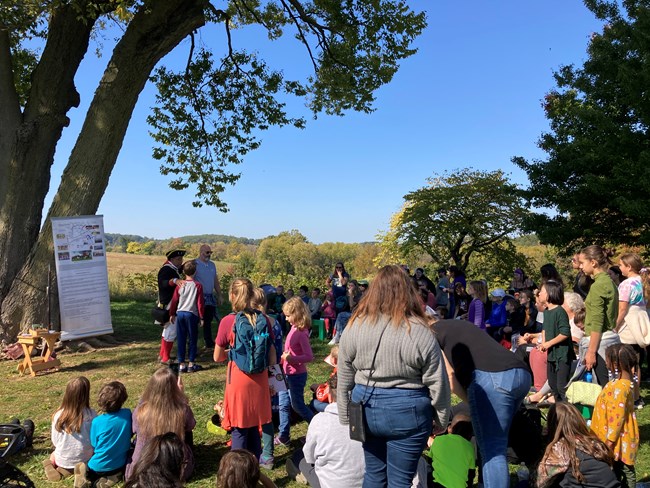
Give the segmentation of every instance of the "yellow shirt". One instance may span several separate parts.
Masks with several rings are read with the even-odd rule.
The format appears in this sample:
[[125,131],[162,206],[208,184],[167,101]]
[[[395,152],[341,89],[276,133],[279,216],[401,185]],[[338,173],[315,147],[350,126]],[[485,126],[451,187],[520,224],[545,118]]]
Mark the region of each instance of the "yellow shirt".
[[639,445],[639,431],[635,413],[633,394],[633,385],[631,380],[620,379],[609,382],[602,390],[595,405],[592,418],[591,429],[602,442],[610,441],[614,443],[613,451],[616,460],[628,465],[634,465]]

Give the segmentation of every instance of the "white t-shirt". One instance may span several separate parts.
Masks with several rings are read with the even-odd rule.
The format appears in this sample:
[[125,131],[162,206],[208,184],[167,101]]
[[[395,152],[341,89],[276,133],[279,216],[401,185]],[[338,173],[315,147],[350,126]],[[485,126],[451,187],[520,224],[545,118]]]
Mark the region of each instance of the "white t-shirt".
[[56,430],[55,425],[62,411],[60,410],[56,412],[53,418],[51,430],[51,436],[52,442],[55,448],[54,455],[56,465],[69,470],[73,470],[76,464],[82,462],[86,463],[91,457],[93,453],[93,449],[90,440],[90,429],[92,421],[97,415],[94,409],[86,409],[80,431],[78,432],[69,434],[64,430],[60,432]]

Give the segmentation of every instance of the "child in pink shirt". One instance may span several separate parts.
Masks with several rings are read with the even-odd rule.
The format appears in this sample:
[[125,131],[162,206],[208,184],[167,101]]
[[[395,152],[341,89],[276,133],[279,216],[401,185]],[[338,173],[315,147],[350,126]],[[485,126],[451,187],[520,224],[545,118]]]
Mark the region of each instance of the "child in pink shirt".
[[291,328],[285,340],[284,352],[281,357],[281,361],[288,384],[288,391],[280,392],[279,396],[280,410],[280,420],[279,433],[275,440],[275,444],[288,445],[290,438],[290,416],[292,408],[305,420],[309,423],[314,415],[304,402],[304,392],[307,380],[307,372],[306,363],[313,361],[313,354],[309,340],[309,329],[311,325],[311,317],[306,304],[298,297],[293,297],[284,304],[282,309]]

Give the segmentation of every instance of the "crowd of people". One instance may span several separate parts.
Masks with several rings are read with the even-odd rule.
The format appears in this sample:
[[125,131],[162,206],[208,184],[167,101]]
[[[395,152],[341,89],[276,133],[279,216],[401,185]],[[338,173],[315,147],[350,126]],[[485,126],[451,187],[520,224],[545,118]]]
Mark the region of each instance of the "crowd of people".
[[[530,475],[521,477],[521,486],[635,487],[639,432],[634,411],[644,406],[639,394],[640,369],[650,338],[650,322],[646,307],[650,293],[650,274],[636,253],[621,254],[617,264],[623,279],[617,284],[610,272],[612,254],[598,246],[588,246],[572,257],[577,275],[570,292],[553,265],[542,266],[539,286],[517,268],[509,287],[490,289],[484,280],[467,280],[459,268],[440,269],[434,282],[419,267],[412,276],[406,266],[391,265],[381,268],[371,283],[352,280],[341,262],[326,279],[323,301],[319,289],[300,288],[298,294],[265,284],[257,288],[246,277],[233,280],[227,295],[234,311],[221,319],[215,339],[204,337],[207,345],[214,344],[214,361],[227,363],[224,399],[215,406],[217,423],[230,434],[232,451],[220,461],[217,487],[274,486],[259,469],[275,469],[274,448],[290,445],[292,416],[309,423],[305,443],[285,462],[288,475],[314,487],[470,487],[477,476],[480,486],[502,488],[510,485],[507,453],[513,419],[527,408],[549,407],[546,443],[538,446],[539,457],[524,460]],[[133,412],[121,407],[128,396],[121,382],[103,385],[97,403],[101,416],[90,407],[88,379],[82,377],[70,381],[51,425],[54,451],[44,464],[47,477],[53,481],[75,474],[75,486],[113,486],[124,473],[127,487],[180,486],[192,475],[194,415],[180,379],[169,366],[170,343],[177,339],[179,371],[196,371],[197,328],[217,316],[206,308],[220,302],[216,270],[200,269],[196,259],[182,264],[183,250],[172,250],[159,274],[159,305],[170,314],[163,326],[160,354],[163,365],[152,375]],[[327,361],[334,369],[323,384],[307,385],[307,365],[315,359],[309,338],[313,319],[327,319],[331,349]],[[571,384],[587,380],[602,387],[591,409],[577,410],[568,393]],[[285,387],[270,388],[269,371],[279,363]],[[280,413],[277,434],[272,415],[274,405]],[[452,392],[463,401],[452,408]],[[313,401],[307,405],[304,395],[312,389]],[[209,248],[200,249],[209,262]]]

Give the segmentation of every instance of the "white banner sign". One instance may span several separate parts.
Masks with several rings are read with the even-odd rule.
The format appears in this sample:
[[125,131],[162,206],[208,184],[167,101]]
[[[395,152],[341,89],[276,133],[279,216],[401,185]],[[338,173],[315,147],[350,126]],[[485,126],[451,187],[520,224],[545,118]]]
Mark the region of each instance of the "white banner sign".
[[111,317],[107,267],[103,223],[103,216],[78,216],[72,217],[52,218],[52,226],[61,321],[62,341],[113,333]]

